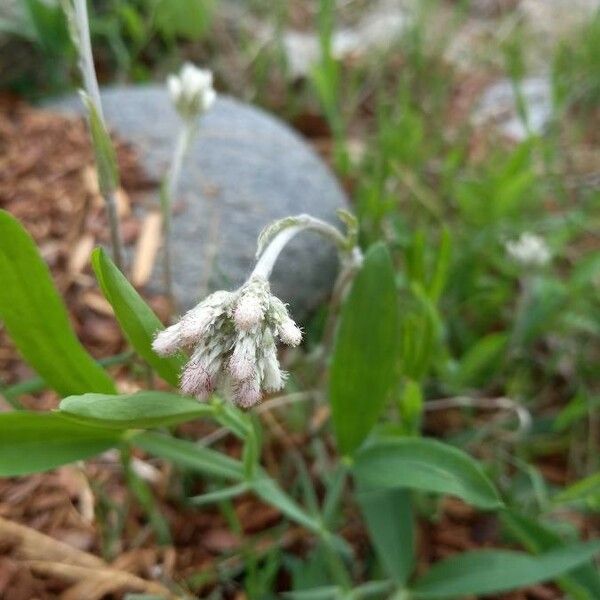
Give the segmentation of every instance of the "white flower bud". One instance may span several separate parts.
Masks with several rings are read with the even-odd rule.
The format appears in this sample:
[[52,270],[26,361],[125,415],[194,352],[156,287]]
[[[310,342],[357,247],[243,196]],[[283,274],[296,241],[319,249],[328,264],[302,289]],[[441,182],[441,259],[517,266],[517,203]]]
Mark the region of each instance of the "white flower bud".
[[198,397],[204,399],[214,388],[214,383],[204,363],[190,361],[186,366],[182,373],[180,383],[181,391],[185,394]]
[[247,292],[237,303],[234,313],[234,319],[236,327],[242,331],[248,331],[258,325],[263,318],[264,310],[259,298],[255,295]]
[[178,75],[172,75],[168,77],[167,82],[168,91],[172,101],[177,110],[184,119],[193,119],[209,109],[216,99],[216,93],[213,88],[213,77],[211,71],[200,69],[190,63],[185,63]]
[[285,379],[284,373],[281,371],[278,359],[277,359],[275,347],[273,347],[272,351],[268,352],[261,361],[263,376],[263,389],[268,392],[275,392],[281,390],[283,387]]
[[508,253],[514,260],[526,266],[544,266],[549,262],[551,257],[550,250],[543,238],[534,234],[526,232],[522,234],[518,240],[513,240],[506,242],[505,246]]
[[174,354],[181,349],[182,345],[181,340],[181,324],[178,323],[159,332],[154,339],[152,345],[153,350],[160,356],[169,356]]
[[291,318],[287,317],[280,323],[277,329],[277,333],[281,341],[286,345],[294,347],[299,345],[302,339],[302,331]]
[[229,372],[236,381],[242,381],[256,375],[256,344],[254,339],[248,335],[239,336],[229,362]]
[[257,378],[251,378],[237,384],[234,388],[234,400],[236,404],[244,408],[249,408],[260,402],[261,398],[261,392],[259,383]]

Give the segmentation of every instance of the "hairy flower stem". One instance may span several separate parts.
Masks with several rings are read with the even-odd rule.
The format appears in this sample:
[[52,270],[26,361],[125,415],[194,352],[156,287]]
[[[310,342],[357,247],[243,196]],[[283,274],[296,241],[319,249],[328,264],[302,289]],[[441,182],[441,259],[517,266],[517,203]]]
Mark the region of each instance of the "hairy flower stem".
[[[89,21],[86,0],[69,0],[63,0],[63,5],[69,24],[71,36],[78,53],[78,63],[86,94],[90,99],[99,120],[105,132],[108,132],[104,118],[99,88],[93,58],[89,27]],[[113,259],[118,269],[123,270],[123,247],[117,208],[116,194],[117,188],[100,180],[101,195],[105,201],[109,225]],[[88,113],[88,120],[91,121],[91,117]],[[95,148],[97,157],[99,151]],[[102,175],[98,169],[100,179]]]
[[111,244],[113,257],[115,264],[119,270],[123,271],[123,249],[117,205],[116,196],[116,192],[110,192],[104,196],[107,212],[110,231]]
[[77,39],[74,41],[77,47],[79,59],[79,67],[83,81],[85,90],[92,100],[101,119],[104,123],[104,118],[102,108],[98,84],[94,64],[89,28],[89,21],[86,0],[74,0],[74,14]]
[[170,166],[165,179],[161,201],[161,206],[163,225],[163,271],[165,292],[173,310],[175,301],[173,290],[172,267],[171,235],[172,213],[172,207],[179,185],[184,159],[196,131],[196,124],[190,121],[186,121],[180,131],[176,143]]
[[333,242],[339,252],[343,263],[353,263],[361,260],[360,251],[356,248],[348,249],[346,238],[333,226],[325,222],[306,215],[304,215],[298,218],[303,220],[297,224],[287,227],[276,234],[262,253],[253,270],[252,276],[260,276],[266,279],[270,277],[272,270],[279,255],[284,248],[291,240],[295,235],[304,230],[309,230],[314,231]]

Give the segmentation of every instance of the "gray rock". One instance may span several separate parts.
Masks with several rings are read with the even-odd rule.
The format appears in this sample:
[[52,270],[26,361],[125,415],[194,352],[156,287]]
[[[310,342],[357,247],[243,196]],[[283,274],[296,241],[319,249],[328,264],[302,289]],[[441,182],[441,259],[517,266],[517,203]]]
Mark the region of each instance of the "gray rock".
[[[304,212],[335,223],[335,209],[348,205],[345,196],[336,180],[321,160],[295,132],[279,120],[256,108],[227,97],[220,97],[211,110],[202,117],[199,134],[185,164],[177,202],[180,206],[173,218],[172,239],[174,290],[180,310],[188,309],[198,301],[199,296],[215,289],[232,289],[243,283],[253,267],[257,235],[264,226],[276,219]],[[168,166],[180,123],[163,87],[113,87],[102,92],[103,107],[108,124],[120,137],[134,144],[149,175],[161,179]],[[330,291],[337,269],[335,251],[325,242],[310,232],[299,235],[283,252],[275,268],[272,280],[274,292],[290,306],[295,318],[302,320],[324,300]],[[80,100],[74,96],[53,103],[48,107],[65,112],[82,112]],[[160,260],[157,260],[151,283],[153,289],[160,289]]]

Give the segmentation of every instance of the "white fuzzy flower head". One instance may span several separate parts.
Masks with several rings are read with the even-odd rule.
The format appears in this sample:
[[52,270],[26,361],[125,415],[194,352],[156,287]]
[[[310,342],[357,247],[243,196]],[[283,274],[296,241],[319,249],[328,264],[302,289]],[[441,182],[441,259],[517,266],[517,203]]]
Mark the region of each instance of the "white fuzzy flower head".
[[526,232],[522,234],[519,239],[506,242],[505,246],[508,253],[514,260],[525,266],[545,266],[550,260],[551,256],[550,249],[543,238],[534,234]]
[[213,87],[213,76],[211,71],[201,69],[190,63],[185,63],[178,75],[170,75],[167,80],[167,86],[172,102],[182,118],[186,120],[192,120],[208,110],[212,105],[216,99],[216,93]]
[[170,355],[187,348],[194,348],[192,357],[183,370],[180,385],[183,392],[204,399],[217,389],[230,390],[236,404],[246,409],[260,402],[263,392],[273,392],[282,389],[286,376],[281,370],[277,357],[275,339],[280,339],[285,345],[296,346],[301,342],[302,332],[291,318],[284,303],[271,294],[268,281],[260,276],[253,276],[236,292],[219,291],[212,294],[183,316],[179,322],[157,334],[153,343],[154,351],[161,355]]

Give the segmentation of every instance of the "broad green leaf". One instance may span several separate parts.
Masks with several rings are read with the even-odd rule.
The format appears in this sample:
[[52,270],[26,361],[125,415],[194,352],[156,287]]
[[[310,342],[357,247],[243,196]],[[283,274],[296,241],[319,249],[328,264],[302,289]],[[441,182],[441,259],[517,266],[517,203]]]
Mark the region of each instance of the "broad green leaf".
[[524,553],[505,550],[478,550],[457,555],[436,564],[422,577],[416,582],[411,595],[417,599],[432,600],[498,593],[516,589],[554,579],[588,561],[600,551],[600,541],[574,544],[537,556],[532,556]]
[[360,445],[376,423],[397,379],[397,367],[399,347],[398,330],[398,305],[394,270],[388,250],[383,244],[376,244],[366,253],[363,265],[356,277],[342,309],[339,329],[337,333],[330,372],[329,394],[331,403],[333,424],[340,451],[345,454],[352,453]]
[[96,426],[77,423],[57,413],[46,413],[23,411],[0,414],[0,476],[7,477],[45,471],[61,465],[91,457],[119,444],[121,437],[121,432]]
[[182,467],[205,474],[239,481],[244,478],[243,464],[223,454],[203,447],[192,442],[175,438],[170,436],[151,432],[144,432],[131,437],[130,440],[132,444],[156,456],[167,459]]
[[110,394],[117,393],[112,380],[86,351],[77,339],[70,323],[66,309],[55,288],[48,268],[40,256],[33,240],[17,220],[7,212],[0,209],[0,316],[11,338],[24,358],[44,380],[47,384],[62,395],[95,392]]
[[179,373],[185,362],[185,357],[181,354],[167,358],[160,357],[152,350],[152,341],[157,331],[162,330],[163,325],[155,314],[106,254],[102,248],[96,248],[92,255],[92,264],[103,293],[106,298],[112,306],[118,321],[126,337],[136,351],[162,378],[173,386],[177,386]]
[[373,491],[400,488],[407,488],[456,496],[473,505],[483,509],[495,509],[501,507],[502,503],[493,485],[475,460],[463,451],[442,442],[425,438],[399,438],[375,442],[363,448],[357,453],[354,466],[355,475],[365,491]]
[[495,333],[486,336],[477,341],[466,353],[461,359],[459,368],[454,377],[454,383],[458,388],[462,388],[476,386],[484,384],[498,369],[508,341],[508,337],[506,333]]
[[[541,523],[539,519],[534,519],[509,511],[503,511],[500,516],[504,526],[529,552],[536,554],[566,546],[565,541],[556,533]],[[591,561],[576,568],[558,579],[558,583],[565,592],[574,600],[595,600],[600,597],[600,573]]]
[[555,496],[552,501],[556,504],[560,504],[585,501],[591,498],[600,498],[600,471],[587,477],[571,485]]
[[389,577],[402,586],[407,582],[413,570],[415,561],[414,542],[414,528],[410,492],[405,489],[389,489],[373,492],[361,493],[361,484],[360,479],[357,483],[359,492],[357,497],[367,524],[370,536],[380,561]]
[[105,427],[127,429],[165,427],[211,415],[215,412],[212,405],[202,404],[191,398],[170,393],[155,391],[145,391],[129,395],[120,395],[86,394],[68,397],[62,400],[59,407],[61,413],[90,422],[95,422]]

